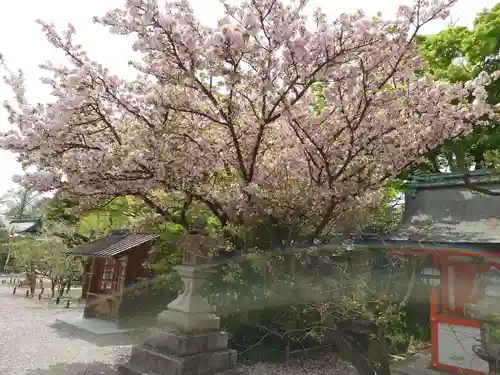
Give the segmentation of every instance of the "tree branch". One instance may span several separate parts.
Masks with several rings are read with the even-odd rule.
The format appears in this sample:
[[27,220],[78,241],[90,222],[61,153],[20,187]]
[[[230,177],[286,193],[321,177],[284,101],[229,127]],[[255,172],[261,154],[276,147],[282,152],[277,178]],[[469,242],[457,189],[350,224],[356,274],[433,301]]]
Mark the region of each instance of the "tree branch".
[[181,219],[180,219],[174,216],[169,210],[164,208],[160,205],[158,204],[152,199],[145,194],[138,193],[134,195],[140,198],[160,215],[166,219],[167,220],[172,222],[176,224],[182,225],[185,229],[189,229],[186,222],[185,224]]

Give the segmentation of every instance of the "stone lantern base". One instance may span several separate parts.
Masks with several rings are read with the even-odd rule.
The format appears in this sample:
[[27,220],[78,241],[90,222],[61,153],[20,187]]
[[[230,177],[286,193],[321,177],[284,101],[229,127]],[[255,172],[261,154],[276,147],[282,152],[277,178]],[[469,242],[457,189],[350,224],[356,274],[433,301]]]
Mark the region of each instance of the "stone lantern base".
[[149,337],[143,344],[133,347],[130,362],[119,366],[119,372],[123,375],[232,375],[246,374],[246,370],[237,367],[237,352],[227,348],[228,337],[226,332],[214,331],[184,334],[160,328],[150,329]]
[[133,347],[130,360],[127,364],[119,365],[119,370],[122,375],[232,375],[245,374],[247,370],[237,367],[237,352],[227,348],[228,342],[228,334],[219,330],[220,319],[214,314],[212,306],[200,295],[200,290],[206,275],[212,268],[208,265],[182,265],[175,267],[184,282],[184,290],[173,302],[168,305],[168,309],[158,315],[159,327],[151,328],[144,343]]

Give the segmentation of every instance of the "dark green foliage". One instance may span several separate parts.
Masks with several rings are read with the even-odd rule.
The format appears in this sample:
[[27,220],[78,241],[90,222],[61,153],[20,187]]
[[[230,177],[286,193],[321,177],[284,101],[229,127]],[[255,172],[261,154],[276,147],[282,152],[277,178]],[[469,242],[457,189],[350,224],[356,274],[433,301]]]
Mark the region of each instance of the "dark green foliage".
[[229,263],[221,273],[215,274],[207,285],[206,294],[216,306],[224,328],[230,334],[231,346],[238,350],[244,360],[259,360],[280,361],[285,358],[287,349],[292,351],[328,345],[334,349],[337,345],[336,338],[339,334],[335,327],[325,321],[325,316],[332,315],[337,325],[346,321],[346,317],[355,317],[365,322],[375,322],[384,330],[390,350],[394,352],[405,350],[411,340],[428,339],[428,301],[424,299],[415,300],[399,311],[400,303],[408,288],[409,264],[405,259],[394,259],[382,252],[371,254],[353,254],[349,256],[330,257],[326,255],[309,257],[304,254],[288,255],[269,255],[239,263]]
[[[485,10],[477,16],[472,29],[454,26],[446,29],[435,35],[422,36],[418,38],[422,58],[424,62],[424,70],[441,79],[452,82],[463,82],[476,78],[481,71],[486,71],[490,73],[500,70],[500,3],[489,10]],[[498,122],[489,120],[489,126],[476,126],[473,133],[455,140],[448,141],[441,147],[428,153],[426,162],[416,167],[416,169],[435,173],[441,171],[445,168],[458,172],[470,169],[473,165],[477,168],[497,168],[500,148],[500,135]],[[500,103],[500,79],[496,79],[488,87],[488,101],[492,104]]]

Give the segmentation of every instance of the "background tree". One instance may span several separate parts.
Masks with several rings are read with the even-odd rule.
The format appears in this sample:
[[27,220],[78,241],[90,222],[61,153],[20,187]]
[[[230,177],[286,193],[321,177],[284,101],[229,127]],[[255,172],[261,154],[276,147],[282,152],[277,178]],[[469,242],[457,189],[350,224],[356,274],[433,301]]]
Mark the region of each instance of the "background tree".
[[[435,35],[419,36],[419,45],[424,64],[424,70],[439,78],[453,83],[462,82],[477,78],[482,71],[493,72],[500,70],[500,41],[498,37],[500,33],[500,3],[495,6],[478,14],[471,29],[461,26],[452,26]],[[428,162],[422,164],[418,168],[432,172],[439,172],[445,169],[462,172],[474,167],[485,169],[497,168],[500,143],[500,135],[498,118],[482,118],[487,121],[486,127],[483,122],[475,125],[472,133],[455,140],[446,142],[442,147],[438,148],[427,155]],[[495,79],[487,87],[489,103],[493,105],[500,103],[500,79]]]
[[13,220],[36,219],[39,213],[39,205],[41,201],[40,195],[32,189],[23,187],[19,187],[10,190],[1,197],[0,198],[0,205],[2,208],[4,217],[9,220]]
[[15,258],[16,268],[22,269],[25,273],[27,281],[29,282],[30,294],[34,295],[36,287],[37,277],[40,265],[44,258],[45,253],[48,248],[45,243],[32,237],[26,236],[14,238],[9,245]]
[[47,234],[34,237],[28,236],[17,237],[12,239],[9,245],[12,249],[17,267],[24,270],[27,278],[29,282],[31,295],[35,293],[37,279],[42,278],[50,279],[51,285],[51,296],[53,297],[57,286],[59,286],[59,295],[61,296],[66,287],[72,280],[80,278],[82,269],[74,258],[67,256],[64,252],[66,246],[60,238]]
[[9,234],[5,225],[1,217],[0,218],[0,268],[1,266],[0,272],[5,272],[5,266],[9,256],[9,249],[8,244],[10,240]]
[[[38,218],[39,208],[41,201],[40,195],[32,189],[20,186],[10,190],[1,197],[0,198],[0,212],[7,221],[31,219],[34,220]],[[7,251],[2,263],[2,268],[5,269],[11,260],[12,255],[10,247],[6,245]]]

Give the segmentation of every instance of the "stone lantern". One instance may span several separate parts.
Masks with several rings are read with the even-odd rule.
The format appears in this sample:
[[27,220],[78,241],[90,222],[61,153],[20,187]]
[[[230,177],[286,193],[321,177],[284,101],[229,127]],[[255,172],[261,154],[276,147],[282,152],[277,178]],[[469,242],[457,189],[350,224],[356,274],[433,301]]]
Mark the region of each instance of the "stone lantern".
[[176,244],[183,250],[183,263],[175,268],[180,275],[184,284],[184,288],[177,298],[168,305],[166,310],[158,315],[158,326],[149,330],[148,337],[144,343],[133,347],[130,362],[119,366],[120,373],[124,375],[232,375],[245,374],[247,370],[237,367],[237,354],[235,350],[227,349],[228,337],[227,333],[220,331],[220,319],[215,315],[214,308],[209,303],[207,299],[201,295],[201,289],[206,279],[207,275],[214,271],[215,266],[212,261],[213,255],[217,253],[220,243],[209,236],[205,228],[205,221],[201,219],[193,224],[193,229]]
[[489,364],[490,374],[499,374],[500,348],[500,275],[499,271],[492,267],[483,277],[485,282],[484,296],[474,303],[467,306],[467,313],[473,318],[481,321],[481,343],[474,348],[475,354]]

